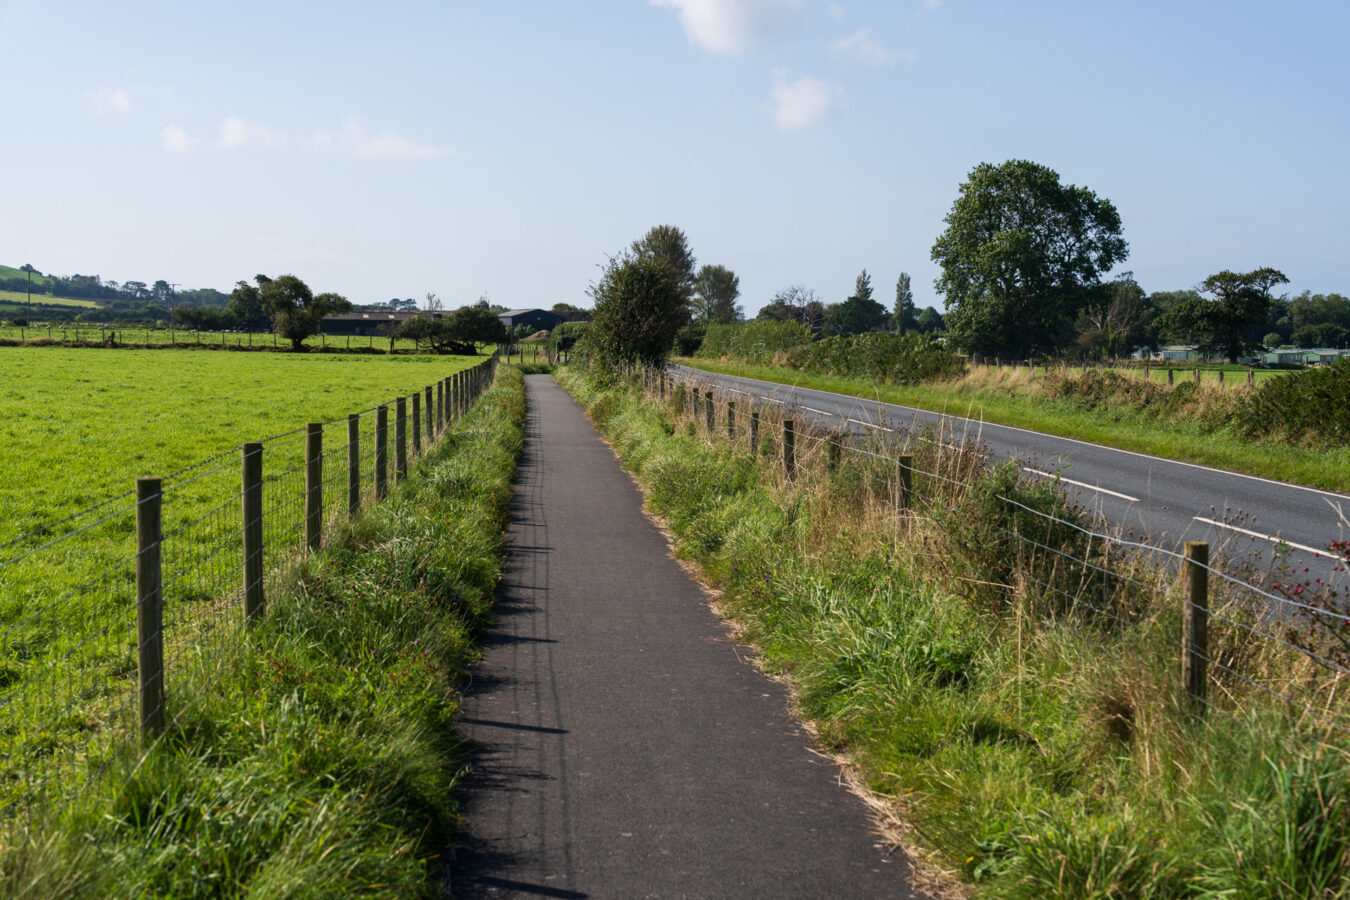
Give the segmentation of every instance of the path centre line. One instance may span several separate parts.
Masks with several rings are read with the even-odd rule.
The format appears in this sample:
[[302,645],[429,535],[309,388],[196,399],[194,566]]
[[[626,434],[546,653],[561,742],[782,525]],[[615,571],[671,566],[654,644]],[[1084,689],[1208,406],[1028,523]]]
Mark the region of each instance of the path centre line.
[[[1177,460],[1152,454],[1129,450],[1100,443],[1078,439],[1022,427],[1005,425],[987,420],[964,417],[943,411],[928,410],[902,404],[887,403],[878,401],[895,408],[952,419],[959,419],[994,428],[1025,432],[1056,440],[1060,440],[1191,468],[1199,469],[1279,486],[1293,488],[1350,502],[1350,495],[1225,469]],[[798,391],[818,394],[838,400],[842,398],[872,401],[857,395],[837,393],[789,385],[780,385]],[[776,382],[723,375],[720,377],[764,384],[781,384]],[[721,375],[719,373],[704,372],[711,375]]]
[[1197,516],[1193,516],[1194,520],[1209,524],[1275,543],[1284,545],[1320,556],[1327,552],[1304,545],[1288,541],[1281,538],[1227,524],[1223,522]]
[[1049,478],[1055,478],[1064,483],[1106,494],[1131,502],[1139,502],[1139,498],[1132,497],[1127,495],[1097,486],[1065,478],[1061,475],[1025,466],[1021,466],[1023,471]]

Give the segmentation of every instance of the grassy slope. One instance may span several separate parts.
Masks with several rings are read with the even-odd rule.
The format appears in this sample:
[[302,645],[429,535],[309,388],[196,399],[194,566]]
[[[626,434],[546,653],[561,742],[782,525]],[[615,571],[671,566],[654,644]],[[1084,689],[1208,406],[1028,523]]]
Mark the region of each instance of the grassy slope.
[[473,640],[487,619],[498,575],[512,474],[523,441],[524,401],[521,377],[505,366],[497,384],[388,503],[374,510],[271,595],[268,615],[246,642],[212,658],[192,677],[174,679],[170,696],[173,725],[138,770],[116,772],[51,822],[0,873],[0,894],[16,897],[203,896],[222,897],[440,897],[441,855],[456,827],[454,788],[462,766],[459,740],[454,731],[455,685],[474,653]]
[[[34,293],[31,299],[35,307],[39,305],[49,305],[88,308],[96,308],[99,304],[93,300],[82,298],[71,298],[55,297],[44,294]],[[0,301],[5,301],[16,306],[21,309],[26,308],[29,297],[25,291],[12,291],[0,290]]]
[[[23,271],[18,268],[0,264],[0,278],[15,278],[28,279],[28,273]],[[46,276],[34,274],[32,278],[32,282],[35,286],[41,284],[45,285],[48,280]]]
[[[822,742],[856,761],[872,788],[891,798],[916,830],[916,841],[991,897],[1330,897],[1346,895],[1350,777],[1343,752],[1317,750],[1316,735],[1290,732],[1285,709],[1268,705],[1260,691],[1241,699],[1250,712],[1195,721],[1177,697],[1178,615],[1165,591],[1116,609],[1128,624],[1055,611],[1033,595],[989,593],[990,574],[968,559],[953,536],[990,514],[980,498],[950,497],[901,527],[869,505],[851,461],[830,477],[808,460],[794,485],[785,485],[768,460],[705,438],[702,428],[627,393],[598,386],[573,371],[562,382],[580,398],[674,533],[679,555],[700,565],[771,670],[791,676],[803,714],[817,724]],[[1215,653],[1251,644],[1247,633],[1213,626]],[[1000,546],[997,529],[974,534],[973,547]],[[1246,672],[1278,665],[1277,655],[1263,663],[1244,657]],[[1019,495],[1028,503],[1048,490],[1043,484]]]
[[1137,415],[1122,415],[1113,411],[1088,411],[1066,402],[1049,400],[1025,384],[1025,370],[990,374],[979,370],[955,382],[908,386],[886,385],[864,380],[803,374],[777,366],[757,366],[700,359],[684,359],[683,364],[713,372],[738,375],[990,421],[1154,455],[1337,491],[1350,491],[1350,450],[1312,450],[1283,444],[1242,441],[1194,422],[1184,423],[1156,421]]

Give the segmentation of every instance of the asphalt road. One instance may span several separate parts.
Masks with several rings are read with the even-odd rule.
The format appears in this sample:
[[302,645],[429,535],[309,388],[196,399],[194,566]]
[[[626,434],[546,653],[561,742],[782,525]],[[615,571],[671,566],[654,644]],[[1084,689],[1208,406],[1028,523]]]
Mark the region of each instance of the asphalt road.
[[709,608],[701,589],[671,556],[666,539],[642,512],[642,496],[576,403],[547,375],[526,378],[529,408],[526,441],[511,509],[508,557],[490,636],[462,699],[461,723],[480,746],[466,780],[461,835],[450,864],[450,893],[456,897],[791,897],[910,898],[908,860],[875,837],[863,802],[843,787],[835,764],[810,750],[810,738],[790,716],[787,690],[758,671]]
[[1183,541],[1202,540],[1269,561],[1278,545],[1286,544],[1291,565],[1332,575],[1325,553],[1328,542],[1350,538],[1342,513],[1350,520],[1350,496],[1157,457],[1033,431],[837,394],[672,366],[675,377],[710,383],[762,403],[780,403],[799,408],[798,415],[825,426],[861,432],[877,426],[914,433],[931,424],[958,441],[971,437],[984,441],[996,457],[1015,459],[1030,477],[1060,477],[1066,491],[1082,505],[1100,512],[1107,522],[1157,546],[1175,550]]

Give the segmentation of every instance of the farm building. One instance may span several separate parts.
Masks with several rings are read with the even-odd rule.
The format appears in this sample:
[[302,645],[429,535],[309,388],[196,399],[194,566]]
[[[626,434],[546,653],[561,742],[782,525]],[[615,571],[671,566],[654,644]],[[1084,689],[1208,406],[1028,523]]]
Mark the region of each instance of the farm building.
[[525,325],[534,331],[543,330],[551,330],[558,324],[563,321],[562,317],[549,311],[540,309],[518,309],[501,313],[498,317],[509,331],[521,325]]
[[443,314],[439,312],[375,310],[371,311],[361,311],[325,316],[321,325],[323,333],[331,335],[378,336],[388,336],[391,330],[397,328],[410,318],[419,315],[429,315],[438,318]]

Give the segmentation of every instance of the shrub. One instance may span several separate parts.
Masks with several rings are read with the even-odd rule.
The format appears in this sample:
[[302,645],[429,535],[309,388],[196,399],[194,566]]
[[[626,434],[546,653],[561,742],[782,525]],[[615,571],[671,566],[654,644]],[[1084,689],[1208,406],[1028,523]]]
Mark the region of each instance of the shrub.
[[1324,446],[1345,446],[1350,443],[1350,359],[1344,359],[1329,367],[1312,369],[1267,381],[1243,399],[1233,418],[1234,428],[1246,438],[1283,437],[1291,441]]
[[964,372],[964,363],[954,354],[935,341],[931,336],[915,333],[901,335],[873,332],[849,337],[833,337],[787,351],[787,364],[796,370],[809,373],[868,378],[883,382],[909,384],[954,377]]
[[751,363],[761,364],[770,362],[780,353],[811,342],[812,336],[810,329],[798,322],[781,320],[757,320],[739,325],[709,325],[698,355],[705,358],[733,357]]

